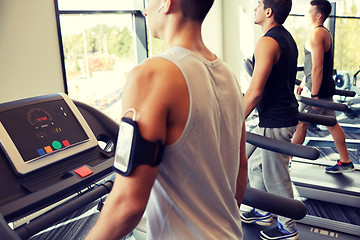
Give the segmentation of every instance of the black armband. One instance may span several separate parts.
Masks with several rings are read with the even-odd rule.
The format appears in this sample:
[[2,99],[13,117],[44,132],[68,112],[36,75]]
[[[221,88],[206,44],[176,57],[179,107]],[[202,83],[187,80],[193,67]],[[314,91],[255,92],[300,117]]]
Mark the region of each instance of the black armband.
[[315,95],[311,94],[311,98],[318,97],[318,94]]
[[164,148],[164,144],[159,140],[154,142],[150,142],[144,139],[141,135],[138,126],[137,122],[133,119],[123,117],[120,126],[116,150],[115,154],[115,158],[113,167],[116,172],[124,176],[129,176],[136,167],[142,164],[146,164],[152,166],[158,166],[162,160],[162,156]]

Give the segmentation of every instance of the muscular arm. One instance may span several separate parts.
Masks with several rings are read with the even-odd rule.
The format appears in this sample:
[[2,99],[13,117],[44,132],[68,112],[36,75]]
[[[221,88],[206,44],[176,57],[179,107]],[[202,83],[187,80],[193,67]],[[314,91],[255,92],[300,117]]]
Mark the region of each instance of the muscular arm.
[[118,174],[117,174],[113,188],[106,200],[106,202],[100,214],[97,222],[86,238],[87,240],[94,239],[120,239],[124,237],[136,227],[142,216],[146,206],[152,186],[157,175],[157,167],[154,168],[146,165],[141,165],[134,170],[130,177],[124,177]]
[[[169,114],[175,107],[182,108],[182,106],[178,106],[174,99],[179,96],[179,86],[183,80],[182,75],[178,75],[180,70],[161,59],[148,60],[130,72],[124,90],[122,99],[123,103],[123,112],[129,108],[135,108],[137,112],[136,119],[138,123],[141,134],[146,140],[151,141],[160,140],[165,143],[171,142],[176,136],[173,125],[169,120],[175,114]],[[145,210],[150,194],[153,185],[158,172],[158,167],[151,167],[147,165],[139,165],[129,177],[124,177],[117,174],[113,188],[107,199],[96,224],[90,232],[86,239],[120,239],[125,236],[134,229],[140,220]]]
[[247,185],[247,179],[248,175],[247,166],[247,158],[245,145],[246,143],[246,133],[245,122],[244,120],[242,130],[242,134],[240,148],[240,162],[239,171],[237,179],[236,191],[236,195],[235,197],[237,201],[238,206],[239,208],[241,204],[244,196]]
[[256,106],[260,100],[266,83],[269,76],[271,72],[273,66],[278,60],[281,54],[279,45],[273,38],[267,37],[262,37],[258,42],[254,52],[255,60],[255,64],[251,82],[249,87],[246,93],[244,98],[245,106],[245,118],[247,118]]
[[317,95],[319,92],[321,85],[322,81],[323,73],[324,49],[324,44],[325,38],[324,40],[324,35],[322,32],[323,29],[315,29],[311,34],[309,38],[309,43],[311,51],[312,61],[312,72],[311,76],[312,80],[312,87],[311,91],[313,95]]

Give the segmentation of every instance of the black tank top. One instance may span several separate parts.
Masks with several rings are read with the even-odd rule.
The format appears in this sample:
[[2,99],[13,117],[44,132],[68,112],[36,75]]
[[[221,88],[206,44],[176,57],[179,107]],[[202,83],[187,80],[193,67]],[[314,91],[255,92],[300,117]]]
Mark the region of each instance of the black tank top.
[[[322,81],[318,95],[321,98],[329,98],[333,96],[335,91],[335,83],[332,77],[333,73],[333,46],[332,41],[331,39],[330,47],[328,51],[324,53],[323,68],[323,74]],[[311,52],[307,50],[304,48],[305,55],[304,66],[304,72],[306,79],[306,84],[307,88],[311,91],[312,87],[312,80],[311,76],[312,72],[312,57]],[[316,27],[322,27],[326,29],[327,30],[324,26],[320,25]],[[331,36],[329,32],[330,38],[332,37]]]
[[[259,117],[259,127],[278,128],[296,126],[298,123],[298,104],[294,94],[294,89],[296,77],[298,52],[296,44],[290,33],[282,26],[278,26],[270,29],[264,36],[273,38],[280,45],[281,54],[279,59],[276,64],[274,64],[269,77],[265,85],[262,97],[257,106]],[[256,63],[256,60],[253,56],[253,67]]]

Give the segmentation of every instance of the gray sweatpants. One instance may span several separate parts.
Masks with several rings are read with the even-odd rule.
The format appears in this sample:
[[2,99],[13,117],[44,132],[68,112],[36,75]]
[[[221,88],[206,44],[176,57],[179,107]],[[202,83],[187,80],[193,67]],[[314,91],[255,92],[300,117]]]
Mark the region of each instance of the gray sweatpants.
[[[248,175],[249,183],[251,187],[281,196],[290,198],[294,197],[289,171],[289,162],[290,156],[258,148],[250,144],[246,144],[246,149],[247,153],[253,153],[248,160]],[[283,128],[264,128],[258,127],[254,130],[257,134],[271,138],[287,142],[291,142],[291,138],[296,130],[296,126]],[[292,232],[296,227],[295,220],[279,216],[278,217],[278,221],[286,231]]]

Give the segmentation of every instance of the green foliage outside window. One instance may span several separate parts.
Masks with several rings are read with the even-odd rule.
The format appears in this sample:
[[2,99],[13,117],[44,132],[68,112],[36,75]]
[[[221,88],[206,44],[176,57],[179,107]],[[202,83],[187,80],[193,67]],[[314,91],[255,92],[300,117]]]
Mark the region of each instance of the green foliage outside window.
[[[352,76],[355,72],[359,70],[360,66],[360,19],[351,19],[337,18],[335,26],[336,26],[335,37],[335,57],[334,68],[338,70],[344,70],[348,72]],[[353,4],[347,8],[345,4],[345,11],[343,15],[354,16],[358,13],[358,8],[356,4]]]
[[[110,71],[114,69],[115,59],[125,60],[128,59],[133,58],[133,41],[132,34],[126,26],[121,30],[117,27],[110,27],[106,25],[97,25],[97,26],[83,31],[82,33],[63,36],[63,46],[65,57],[67,76],[71,78],[77,77],[84,74],[84,69],[88,63],[90,77],[94,71]],[[84,49],[85,42],[87,47]]]

